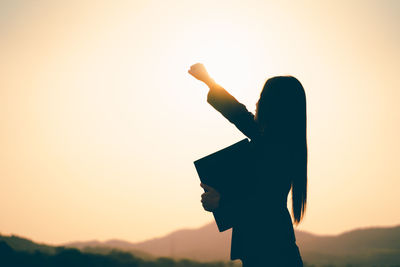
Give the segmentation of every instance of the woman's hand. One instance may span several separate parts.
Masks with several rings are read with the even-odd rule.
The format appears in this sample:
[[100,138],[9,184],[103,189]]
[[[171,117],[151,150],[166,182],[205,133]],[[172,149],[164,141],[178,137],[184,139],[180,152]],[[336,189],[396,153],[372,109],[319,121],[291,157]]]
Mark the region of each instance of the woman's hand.
[[189,75],[190,74],[197,79],[207,84],[207,85],[214,81],[213,80],[209,75],[206,69],[202,63],[197,63],[193,65],[192,65],[188,71]]
[[201,200],[203,208],[207,211],[209,211],[211,212],[215,210],[219,207],[220,195],[214,188],[205,184],[202,183],[199,185],[207,191],[201,195],[202,199]]

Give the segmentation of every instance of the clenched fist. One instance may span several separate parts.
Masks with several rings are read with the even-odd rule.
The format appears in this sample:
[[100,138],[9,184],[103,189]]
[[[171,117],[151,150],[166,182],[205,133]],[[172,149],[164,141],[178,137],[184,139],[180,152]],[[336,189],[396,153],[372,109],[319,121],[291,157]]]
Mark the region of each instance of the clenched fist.
[[213,82],[213,80],[208,73],[206,69],[202,63],[197,63],[193,65],[192,65],[188,71],[189,75],[190,74],[197,79],[207,84],[208,85]]

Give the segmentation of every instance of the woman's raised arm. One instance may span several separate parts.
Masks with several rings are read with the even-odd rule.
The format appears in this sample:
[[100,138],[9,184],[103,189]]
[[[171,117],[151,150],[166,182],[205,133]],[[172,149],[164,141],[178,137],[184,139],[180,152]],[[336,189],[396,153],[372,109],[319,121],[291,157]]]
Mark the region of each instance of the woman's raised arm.
[[244,134],[249,138],[253,140],[259,139],[261,132],[258,123],[254,119],[254,115],[247,110],[246,106],[238,101],[221,86],[216,83],[211,79],[207,84],[210,89],[207,96],[207,102],[211,105],[218,111],[227,119],[232,123]]
[[259,139],[261,132],[258,123],[254,119],[254,115],[248,111],[246,107],[238,101],[222,87],[219,85],[211,78],[203,64],[197,63],[192,65],[187,72],[197,79],[205,83],[210,89],[207,96],[207,102],[210,104],[232,123],[243,133],[252,140]]

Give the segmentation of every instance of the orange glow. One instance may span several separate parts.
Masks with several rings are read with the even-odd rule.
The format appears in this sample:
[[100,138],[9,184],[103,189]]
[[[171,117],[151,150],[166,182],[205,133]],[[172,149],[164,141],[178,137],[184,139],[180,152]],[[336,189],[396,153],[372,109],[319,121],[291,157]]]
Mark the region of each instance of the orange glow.
[[389,2],[337,3],[300,2],[289,5],[279,1],[145,1],[104,1],[93,5],[93,1],[59,2],[49,1],[16,3],[4,0],[0,5],[0,30],[2,38],[0,45],[0,148],[0,230],[3,234],[14,233],[44,242],[62,243],[66,241],[117,238],[134,241],[156,237],[177,229],[204,225],[214,218],[202,210],[200,200],[201,189],[192,161],[244,138],[239,131],[206,103],[207,88],[188,74],[187,69],[196,62],[203,62],[215,80],[253,111],[265,80],[274,75],[293,75],[302,82],[307,94],[309,162],[309,200],[305,220],[298,228],[313,232],[331,234],[362,226],[399,224],[397,190],[400,186],[398,158],[400,129],[398,62],[400,63],[397,14]]

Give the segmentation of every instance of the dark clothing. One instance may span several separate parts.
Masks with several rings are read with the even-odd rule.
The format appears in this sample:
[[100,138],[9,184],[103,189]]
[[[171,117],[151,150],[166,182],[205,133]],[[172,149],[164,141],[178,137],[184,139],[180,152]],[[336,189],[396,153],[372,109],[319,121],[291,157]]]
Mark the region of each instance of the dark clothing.
[[[303,264],[298,247],[294,242],[292,247],[286,248],[285,250],[273,251],[265,249],[264,253],[252,256],[247,257],[242,259],[242,267],[262,267],[266,266],[277,267],[299,267],[303,266]],[[275,256],[271,257],[272,253],[276,253],[276,258]]]
[[[215,212],[229,213],[235,220],[232,232],[231,251],[230,260],[241,259],[246,266],[265,266],[273,262],[272,266],[302,266],[301,258],[297,247],[291,218],[287,206],[287,197],[291,187],[290,176],[290,154],[285,144],[279,144],[277,140],[271,140],[264,134],[252,113],[248,111],[244,105],[240,103],[222,87],[216,84],[211,86],[206,100],[211,105],[248,137],[253,146],[256,159],[254,163],[255,173],[255,184],[252,189],[241,193],[234,201],[225,199],[222,194],[219,207]],[[295,262],[299,264],[276,265],[275,262],[283,263],[285,260]]]

